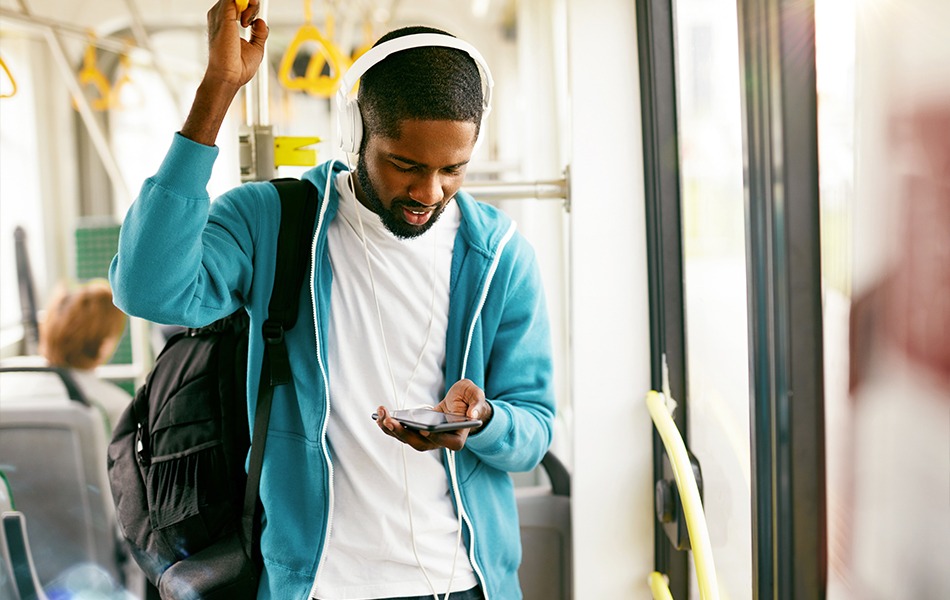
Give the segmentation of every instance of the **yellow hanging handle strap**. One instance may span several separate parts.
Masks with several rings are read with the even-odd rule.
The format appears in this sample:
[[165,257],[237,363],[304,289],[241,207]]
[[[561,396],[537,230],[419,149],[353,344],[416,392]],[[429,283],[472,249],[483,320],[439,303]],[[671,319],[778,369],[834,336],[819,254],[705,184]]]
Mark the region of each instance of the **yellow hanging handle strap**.
[[[282,57],[278,72],[278,79],[286,89],[304,91],[313,95],[323,97],[331,97],[335,94],[342,74],[348,66],[347,58],[331,40],[333,27],[333,17],[329,13],[326,18],[327,37],[326,37],[313,25],[309,1],[305,1],[305,23],[299,29]],[[294,64],[303,44],[310,42],[316,44],[316,51],[310,58],[304,77],[294,77],[292,73]],[[323,75],[324,66],[329,66],[329,75]]]
[[701,600],[719,600],[719,589],[714,564],[709,536],[700,495],[684,441],[672,418],[665,401],[665,396],[655,391],[649,391],[646,397],[646,403],[654,424],[661,438],[673,468],[674,476],[682,503],[697,575],[697,579]]
[[0,68],[7,78],[11,84],[11,88],[9,92],[0,93],[0,98],[9,98],[14,96],[17,92],[17,84],[15,79],[6,64],[2,57],[0,57]]
[[237,6],[238,16],[245,10],[249,4],[249,0],[235,0],[236,8]]
[[[110,108],[117,109],[128,108],[122,104],[122,90],[132,81],[130,76],[131,66],[131,59],[128,53],[120,54],[119,61],[119,70],[121,74],[112,86],[110,97]],[[140,105],[142,98],[137,98],[135,104]]]
[[94,44],[90,42],[85,49],[84,56],[83,66],[78,75],[78,79],[81,86],[92,86],[99,96],[90,101],[90,106],[93,110],[102,111],[107,110],[111,105],[111,87],[109,82],[105,76],[99,69],[96,63],[96,48]]
[[368,17],[363,23],[363,44],[360,46],[354,49],[350,57],[350,65],[355,61],[373,47],[375,38],[373,23]]

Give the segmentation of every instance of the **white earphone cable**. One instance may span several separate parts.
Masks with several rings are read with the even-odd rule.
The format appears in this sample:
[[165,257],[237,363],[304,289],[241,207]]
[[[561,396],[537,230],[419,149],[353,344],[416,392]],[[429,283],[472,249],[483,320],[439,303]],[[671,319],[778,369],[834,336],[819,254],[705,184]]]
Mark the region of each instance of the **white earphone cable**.
[[[436,283],[435,257],[438,245],[437,231],[433,231],[433,248],[430,268],[431,288],[430,307],[425,339],[412,371],[408,379],[405,391],[401,398],[397,393],[395,379],[387,344],[381,311],[363,223],[361,215],[362,206],[357,206],[356,211],[361,240],[372,290],[383,344],[383,348],[389,372],[392,391],[397,408],[402,408],[405,404],[405,400],[429,342],[434,318],[434,310]],[[414,520],[410,495],[410,480],[408,474],[408,463],[406,455],[406,444],[401,445],[406,504],[410,529],[411,546],[416,562],[422,573],[435,600],[440,600],[435,587],[419,555],[415,537]],[[454,579],[460,545],[462,528],[461,517],[459,517],[459,526],[448,587],[451,588],[451,584]],[[442,600],[448,600],[451,592],[449,588]]]

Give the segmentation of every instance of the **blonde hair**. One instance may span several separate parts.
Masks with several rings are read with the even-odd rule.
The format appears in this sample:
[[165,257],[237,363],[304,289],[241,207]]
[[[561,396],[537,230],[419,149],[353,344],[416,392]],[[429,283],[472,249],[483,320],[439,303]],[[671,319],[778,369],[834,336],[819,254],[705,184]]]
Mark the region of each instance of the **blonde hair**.
[[51,365],[87,370],[96,367],[103,357],[103,344],[108,341],[116,344],[124,329],[127,316],[113,304],[112,292],[107,282],[97,280],[72,289],[63,285],[59,286],[47,306],[45,317],[40,325],[40,340],[39,351]]

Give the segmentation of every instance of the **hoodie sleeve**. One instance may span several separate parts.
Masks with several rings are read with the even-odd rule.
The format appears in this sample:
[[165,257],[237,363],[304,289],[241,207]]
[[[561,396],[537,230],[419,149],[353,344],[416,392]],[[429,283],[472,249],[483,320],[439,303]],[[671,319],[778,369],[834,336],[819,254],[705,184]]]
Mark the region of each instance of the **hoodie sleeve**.
[[485,371],[484,391],[493,408],[492,420],[481,430],[467,439],[466,448],[476,454],[482,461],[495,468],[511,472],[531,470],[540,462],[552,441],[555,406],[550,328],[541,277],[532,249],[522,237],[516,236],[517,242],[506,250],[512,254],[511,268],[506,277],[493,282],[497,292],[490,295],[482,315],[486,322],[498,321],[492,335],[486,335],[488,356]]
[[256,215],[253,186],[240,186],[211,203],[206,187],[219,149],[202,145],[176,134],[171,147],[157,173],[146,181],[126,216],[120,232],[118,251],[111,264],[109,276],[117,306],[129,314],[156,322],[196,327],[205,325],[234,311],[244,303],[251,285],[254,241],[261,226]]

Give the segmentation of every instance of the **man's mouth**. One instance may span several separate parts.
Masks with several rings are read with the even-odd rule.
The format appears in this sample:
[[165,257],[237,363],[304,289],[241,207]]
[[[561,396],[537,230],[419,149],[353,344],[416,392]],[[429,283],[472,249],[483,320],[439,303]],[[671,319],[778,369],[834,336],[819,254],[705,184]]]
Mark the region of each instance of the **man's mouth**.
[[403,206],[402,209],[403,219],[409,224],[417,226],[421,226],[428,222],[434,212],[434,208],[411,208]]

